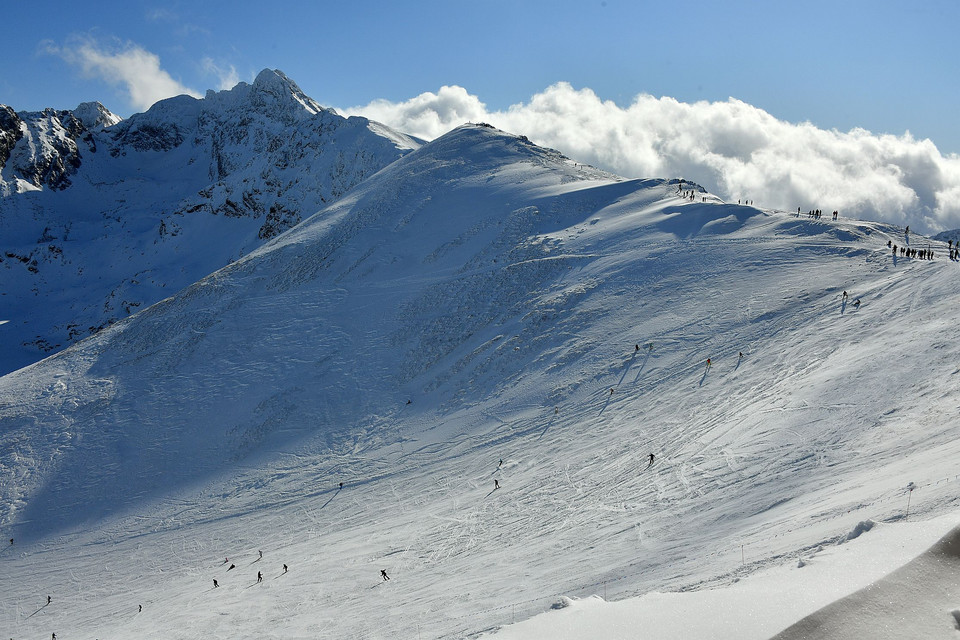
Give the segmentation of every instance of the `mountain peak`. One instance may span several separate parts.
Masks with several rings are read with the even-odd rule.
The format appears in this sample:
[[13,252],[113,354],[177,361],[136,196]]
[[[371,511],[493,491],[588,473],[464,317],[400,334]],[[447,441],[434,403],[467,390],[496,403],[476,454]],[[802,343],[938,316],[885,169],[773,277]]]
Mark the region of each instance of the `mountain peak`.
[[302,107],[305,112],[310,115],[315,115],[326,110],[322,106],[303,92],[295,82],[279,70],[264,69],[257,76],[252,85],[251,97],[258,106],[271,106],[280,107],[288,103],[291,99]]
[[122,118],[114,114],[102,104],[96,101],[82,103],[75,108],[73,112],[74,116],[88,129],[96,129],[102,127],[110,127],[122,121]]

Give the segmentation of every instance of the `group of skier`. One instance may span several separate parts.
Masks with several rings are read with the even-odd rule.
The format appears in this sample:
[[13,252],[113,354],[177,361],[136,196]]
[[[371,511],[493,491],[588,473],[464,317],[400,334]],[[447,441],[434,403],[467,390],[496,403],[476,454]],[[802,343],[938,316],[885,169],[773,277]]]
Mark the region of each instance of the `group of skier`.
[[[229,558],[225,557],[223,563],[222,561],[221,566],[229,564],[226,570],[228,572],[236,568],[235,564],[230,562]],[[263,580],[263,576],[261,571],[258,571],[256,582],[260,584]],[[258,550],[258,558],[252,562],[259,562],[263,557],[263,550]],[[284,574],[288,572],[288,564],[282,564],[283,569],[282,573]],[[219,588],[219,583],[217,579],[213,579],[213,588]]]
[[[892,248],[892,255],[897,257],[899,249],[899,256],[910,258],[916,258],[928,260],[933,260],[935,256],[934,251],[930,249],[921,249],[919,250],[904,246],[899,246],[892,243],[892,240],[888,240],[887,248]],[[951,259],[954,259],[954,251],[951,251]]]

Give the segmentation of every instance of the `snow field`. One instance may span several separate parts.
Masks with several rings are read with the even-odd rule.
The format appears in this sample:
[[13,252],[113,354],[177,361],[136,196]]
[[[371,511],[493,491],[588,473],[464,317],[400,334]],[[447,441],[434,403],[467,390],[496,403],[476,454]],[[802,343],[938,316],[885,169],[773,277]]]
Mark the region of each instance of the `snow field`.
[[[0,627],[35,636],[108,638],[136,633],[174,638],[467,637],[543,611],[561,596],[618,598],[731,584],[753,573],[810,559],[866,519],[882,523],[904,518],[907,483],[915,482],[910,520],[954,513],[956,439],[950,416],[960,398],[951,346],[959,336],[951,318],[958,264],[891,259],[885,245],[899,230],[873,223],[799,220],[787,214],[676,198],[676,184],[582,175],[553,154],[483,127],[467,127],[408,156],[358,187],[347,198],[241,261],[58,356],[0,379],[1,455],[5,529],[22,541],[3,560],[5,570]],[[56,606],[28,618],[34,604],[53,591]],[[843,289],[864,302],[858,310],[840,299]],[[228,575],[219,564],[226,555],[238,565]]]

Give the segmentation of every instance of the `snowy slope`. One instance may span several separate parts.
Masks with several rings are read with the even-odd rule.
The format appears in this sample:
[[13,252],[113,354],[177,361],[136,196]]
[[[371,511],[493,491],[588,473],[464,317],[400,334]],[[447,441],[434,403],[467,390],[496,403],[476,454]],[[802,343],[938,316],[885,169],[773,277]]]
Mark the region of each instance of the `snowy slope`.
[[0,529],[17,542],[4,550],[0,626],[15,637],[154,637],[307,638],[466,637],[544,611],[561,596],[625,596],[722,585],[834,543],[861,522],[902,519],[912,481],[911,520],[955,513],[956,408],[960,397],[954,353],[957,268],[941,243],[910,235],[912,248],[935,247],[935,261],[893,257],[885,244],[907,242],[901,230],[872,222],[816,220],[722,203],[686,181],[619,180],[513,136],[479,125],[462,127],[393,163],[320,213],[202,281],[49,359],[0,378]]
[[336,200],[354,185],[417,146],[420,142],[360,117],[346,119],[314,102],[280,71],[263,70],[252,84],[240,83],[233,90],[208,93],[204,100],[183,96],[162,101],[123,122],[97,103],[85,103],[73,111],[17,112],[0,105],[0,285],[4,297],[0,315],[9,322],[0,332],[0,373],[6,373],[59,350],[211,273]]

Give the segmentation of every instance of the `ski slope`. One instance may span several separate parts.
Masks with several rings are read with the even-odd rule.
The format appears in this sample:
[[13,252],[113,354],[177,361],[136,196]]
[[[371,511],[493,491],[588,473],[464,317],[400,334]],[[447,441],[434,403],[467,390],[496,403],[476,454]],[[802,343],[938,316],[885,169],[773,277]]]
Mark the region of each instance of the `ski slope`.
[[[471,637],[545,611],[561,597],[619,600],[652,592],[707,591],[797,565],[798,557],[823,557],[863,521],[877,522],[918,554],[956,523],[956,408],[960,403],[954,315],[960,266],[947,258],[946,244],[869,221],[818,219],[724,203],[688,181],[619,179],[487,126],[469,124],[416,150],[364,181],[339,201],[228,267],[47,360],[0,378],[0,532],[16,541],[0,554],[0,629],[10,637],[107,638],[438,638]],[[822,606],[812,600],[753,632],[769,636]],[[635,629],[635,638],[684,637],[682,619],[667,627]],[[888,243],[936,250],[935,261],[892,256]],[[910,498],[910,521],[936,521],[925,533],[896,536]],[[873,529],[843,545],[868,544]],[[861,587],[854,575],[837,597]],[[943,638],[956,629],[947,611]],[[771,581],[789,590],[793,578]]]

